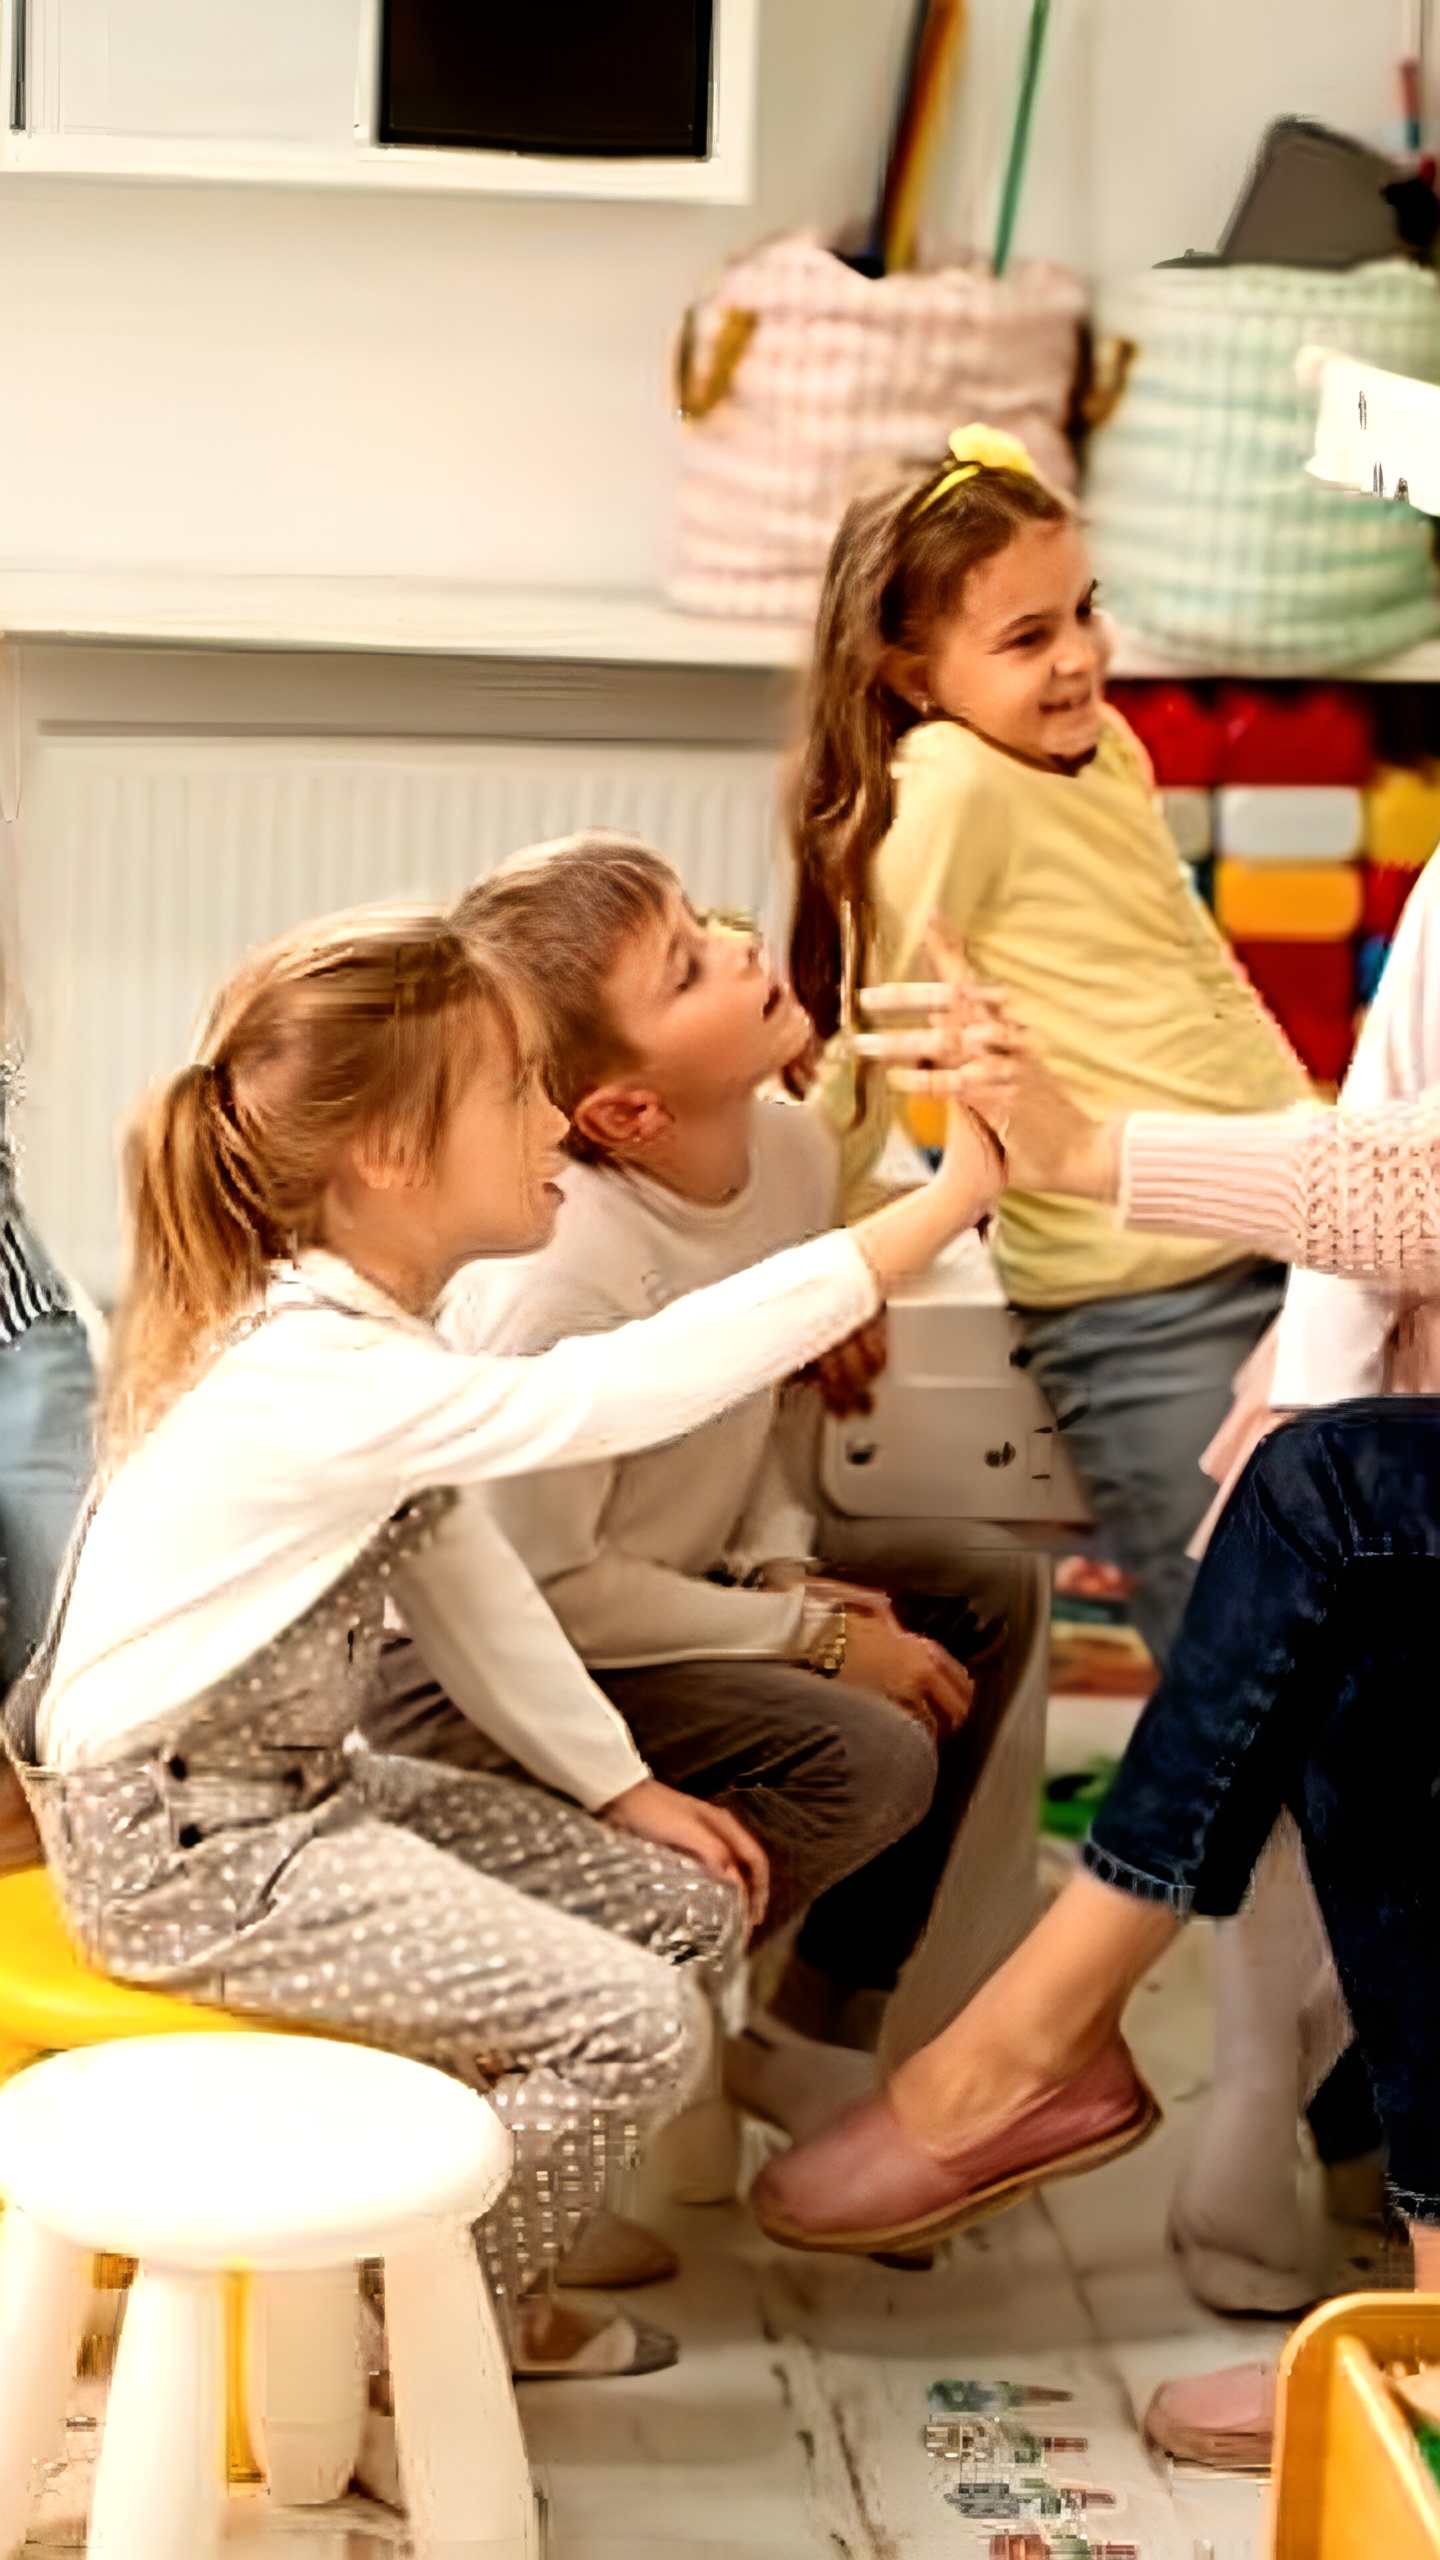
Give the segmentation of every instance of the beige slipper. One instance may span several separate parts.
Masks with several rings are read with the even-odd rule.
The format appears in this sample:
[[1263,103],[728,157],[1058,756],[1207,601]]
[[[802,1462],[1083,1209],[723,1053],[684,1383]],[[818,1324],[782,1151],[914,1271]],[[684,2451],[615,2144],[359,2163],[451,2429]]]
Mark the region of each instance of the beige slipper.
[[549,2293],[530,2297],[519,2305],[518,2333],[512,2347],[511,2368],[516,2381],[610,2378],[652,2373],[676,2364],[679,2344],[669,2332],[623,2311],[598,2320],[592,2303],[568,2304],[561,2296]]
[[563,2288],[619,2290],[668,2280],[678,2274],[680,2262],[676,2253],[660,2236],[639,2223],[602,2208],[591,2217],[556,2268],[556,2280]]

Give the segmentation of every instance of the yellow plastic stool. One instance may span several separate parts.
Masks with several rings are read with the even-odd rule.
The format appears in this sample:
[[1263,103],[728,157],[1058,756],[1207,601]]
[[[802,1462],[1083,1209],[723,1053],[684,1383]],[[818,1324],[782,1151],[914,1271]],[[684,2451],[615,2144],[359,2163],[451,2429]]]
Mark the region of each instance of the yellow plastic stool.
[[[47,1871],[38,1865],[0,1878],[0,2084],[42,2055],[136,2036],[254,2030],[256,2020],[112,1980],[89,1965],[68,1933]],[[244,2277],[231,2281],[227,2319],[227,2464],[232,2481],[253,2481],[261,2477],[249,2434],[243,2396]]]
[[89,1966],[68,1933],[47,1871],[38,1865],[0,1879],[0,2082],[38,2054],[140,2035],[253,2030],[256,2021],[116,1981]]

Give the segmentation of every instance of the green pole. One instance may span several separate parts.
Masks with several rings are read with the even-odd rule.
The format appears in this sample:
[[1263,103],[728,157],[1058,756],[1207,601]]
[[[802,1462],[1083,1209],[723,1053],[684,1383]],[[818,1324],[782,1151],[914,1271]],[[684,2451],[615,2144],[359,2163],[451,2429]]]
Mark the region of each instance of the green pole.
[[1008,264],[1024,181],[1035,101],[1039,85],[1051,0],[1032,0],[1019,90],[1000,205],[992,268],[998,278]]

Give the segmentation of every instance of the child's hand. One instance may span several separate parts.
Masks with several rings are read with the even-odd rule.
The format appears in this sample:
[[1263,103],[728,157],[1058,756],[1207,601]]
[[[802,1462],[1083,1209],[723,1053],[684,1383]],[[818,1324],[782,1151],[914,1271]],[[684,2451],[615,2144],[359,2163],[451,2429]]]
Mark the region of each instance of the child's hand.
[[909,1633],[900,1625],[883,1595],[843,1592],[847,1607],[847,1641],[840,1677],[848,1683],[877,1691],[905,1712],[925,1724],[937,1741],[943,1741],[963,1724],[973,1702],[974,1684],[969,1672],[933,1640]]
[[610,1826],[674,1850],[692,1859],[711,1875],[736,1887],[746,1901],[752,1932],[762,1920],[769,1900],[769,1864],[765,1851],[749,1831],[727,1810],[677,1791],[650,1777],[623,1792],[603,1808],[600,1817]]
[[802,1380],[816,1385],[827,1412],[839,1419],[870,1413],[873,1403],[870,1390],[874,1380],[885,1368],[888,1356],[887,1322],[884,1312],[798,1373]]
[[998,1136],[1005,1150],[1009,1182],[1025,1190],[1059,1192],[1110,1201],[1118,1195],[1120,1122],[1100,1122],[1086,1113],[1038,1056],[1026,1036],[1011,1024],[975,1025],[960,1039],[961,1065],[952,1082]]

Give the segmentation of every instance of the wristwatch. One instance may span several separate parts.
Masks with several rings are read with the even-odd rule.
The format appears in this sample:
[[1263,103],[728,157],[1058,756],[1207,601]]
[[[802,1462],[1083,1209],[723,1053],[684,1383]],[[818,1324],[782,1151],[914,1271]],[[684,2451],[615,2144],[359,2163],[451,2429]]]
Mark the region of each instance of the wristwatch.
[[801,1658],[812,1671],[825,1678],[837,1678],[845,1662],[848,1640],[848,1611],[843,1604],[825,1604],[812,1634],[807,1627]]

